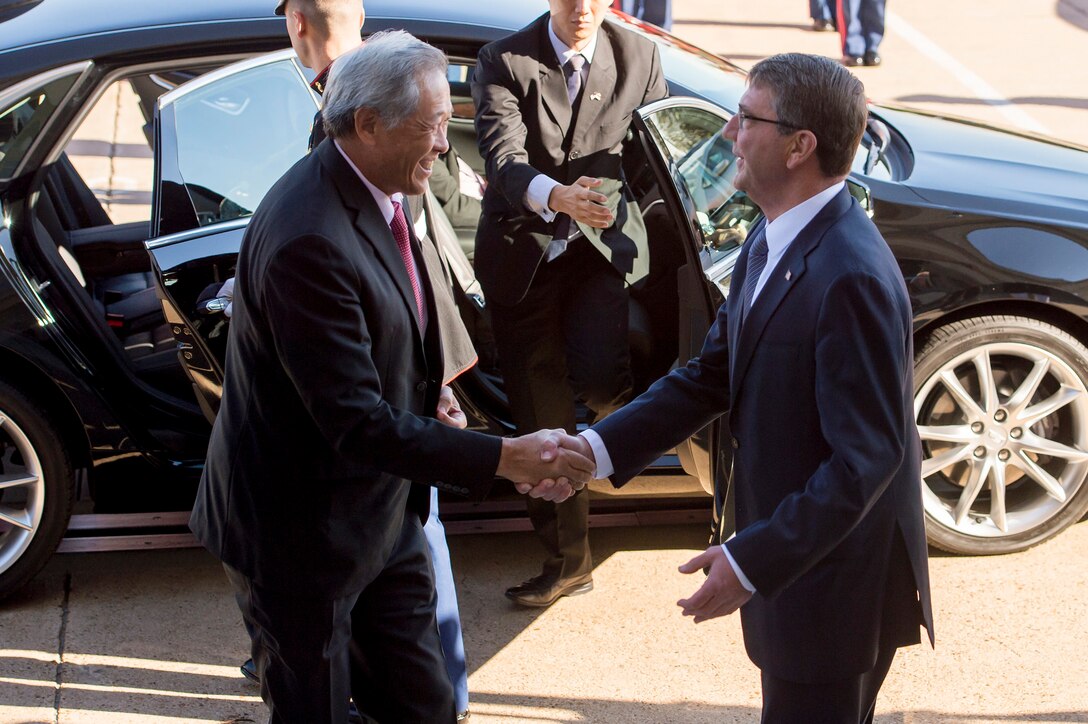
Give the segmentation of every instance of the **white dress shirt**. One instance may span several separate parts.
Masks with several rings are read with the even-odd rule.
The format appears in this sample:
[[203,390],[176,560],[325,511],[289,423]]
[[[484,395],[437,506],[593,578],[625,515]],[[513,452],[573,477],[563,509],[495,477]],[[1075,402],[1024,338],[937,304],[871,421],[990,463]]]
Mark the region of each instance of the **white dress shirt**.
[[[843,187],[845,182],[840,182],[833,185],[795,206],[767,224],[765,231],[768,247],[767,261],[753,293],[753,305],[761,290],[796,237]],[[595,479],[607,478],[615,471],[607,450],[599,434],[590,428],[579,433],[589,444],[593,452],[596,462]],[[750,592],[755,593],[755,588],[733,558],[726,545],[722,543],[722,549],[741,584]]]
[[[547,222],[551,222],[557,214],[548,205],[548,200],[552,189],[561,184],[545,174],[538,174],[530,183],[525,194],[524,203],[531,210],[539,215]],[[583,88],[587,79],[597,43],[597,33],[593,36],[585,48],[580,51],[576,51],[562,42],[555,33],[550,20],[548,26],[548,35],[561,67],[565,66],[568,60],[575,55],[582,55],[586,61],[581,71],[583,79]]]
[[[334,139],[334,144],[341,155],[372,195],[380,210],[387,225],[391,224],[395,211],[393,205],[394,200],[401,205],[405,218],[406,223],[409,223],[407,218],[409,211],[405,205],[403,195],[399,193],[390,196],[374,185],[366,178],[346,153],[338,142]],[[423,287],[423,278],[420,273],[414,254],[411,257],[412,270],[425,296],[427,291]],[[427,319],[427,310],[425,306],[419,312],[422,323],[422,331],[426,331]]]

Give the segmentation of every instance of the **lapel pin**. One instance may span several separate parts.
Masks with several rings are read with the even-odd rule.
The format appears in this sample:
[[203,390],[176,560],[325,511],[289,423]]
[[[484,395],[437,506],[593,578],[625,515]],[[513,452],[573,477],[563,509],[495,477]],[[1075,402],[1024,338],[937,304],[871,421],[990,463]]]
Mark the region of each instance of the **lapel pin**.
[[594,101],[600,101],[602,96],[600,92],[595,92],[590,95],[590,99]]
[[785,275],[785,280],[788,281],[790,280],[792,276],[792,272],[788,269]]

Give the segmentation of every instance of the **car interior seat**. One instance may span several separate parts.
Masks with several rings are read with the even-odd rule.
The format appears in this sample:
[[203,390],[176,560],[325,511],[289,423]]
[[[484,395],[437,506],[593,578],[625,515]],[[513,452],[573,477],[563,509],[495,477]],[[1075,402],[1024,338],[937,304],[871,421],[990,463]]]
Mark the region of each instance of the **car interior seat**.
[[176,344],[163,315],[148,254],[143,245],[149,234],[149,223],[145,221],[114,225],[64,153],[47,174],[35,207],[35,221],[43,238],[51,241],[64,265],[87,293],[90,301],[121,344],[137,375],[151,382],[172,383],[180,372],[176,356]]

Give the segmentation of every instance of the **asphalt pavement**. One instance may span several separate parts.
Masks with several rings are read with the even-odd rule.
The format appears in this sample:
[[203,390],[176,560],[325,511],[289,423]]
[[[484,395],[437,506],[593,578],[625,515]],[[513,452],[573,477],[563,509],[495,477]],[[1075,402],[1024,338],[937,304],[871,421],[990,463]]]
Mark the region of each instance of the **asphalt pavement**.
[[[690,594],[700,581],[676,569],[704,546],[702,526],[598,529],[591,536],[596,559],[595,590],[542,611],[516,608],[502,597],[503,588],[536,572],[541,552],[527,533],[458,536],[451,539],[469,662],[473,722],[534,724],[599,723],[715,724],[759,721],[759,675],[744,654],[737,616],[697,625],[681,616],[675,601]],[[257,687],[242,678],[237,668],[247,653],[245,635],[221,568],[211,556],[200,550],[58,555],[27,589],[0,605],[0,723],[150,724],[265,721]],[[897,658],[878,704],[878,723],[949,724],[1088,722],[1088,607],[1088,522],[1082,522],[1051,542],[1021,554],[990,558],[934,557],[931,563],[937,635],[936,650],[924,645],[904,650]]]

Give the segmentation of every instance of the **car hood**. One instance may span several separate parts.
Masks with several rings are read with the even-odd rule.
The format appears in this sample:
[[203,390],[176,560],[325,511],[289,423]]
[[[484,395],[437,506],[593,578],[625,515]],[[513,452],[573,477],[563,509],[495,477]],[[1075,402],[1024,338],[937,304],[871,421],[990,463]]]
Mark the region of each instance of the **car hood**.
[[879,107],[874,112],[904,136],[911,149],[914,161],[912,172],[901,182],[928,202],[968,212],[1021,217],[1088,228],[1088,149],[1072,143],[1001,129],[974,121],[939,116],[911,109]]

